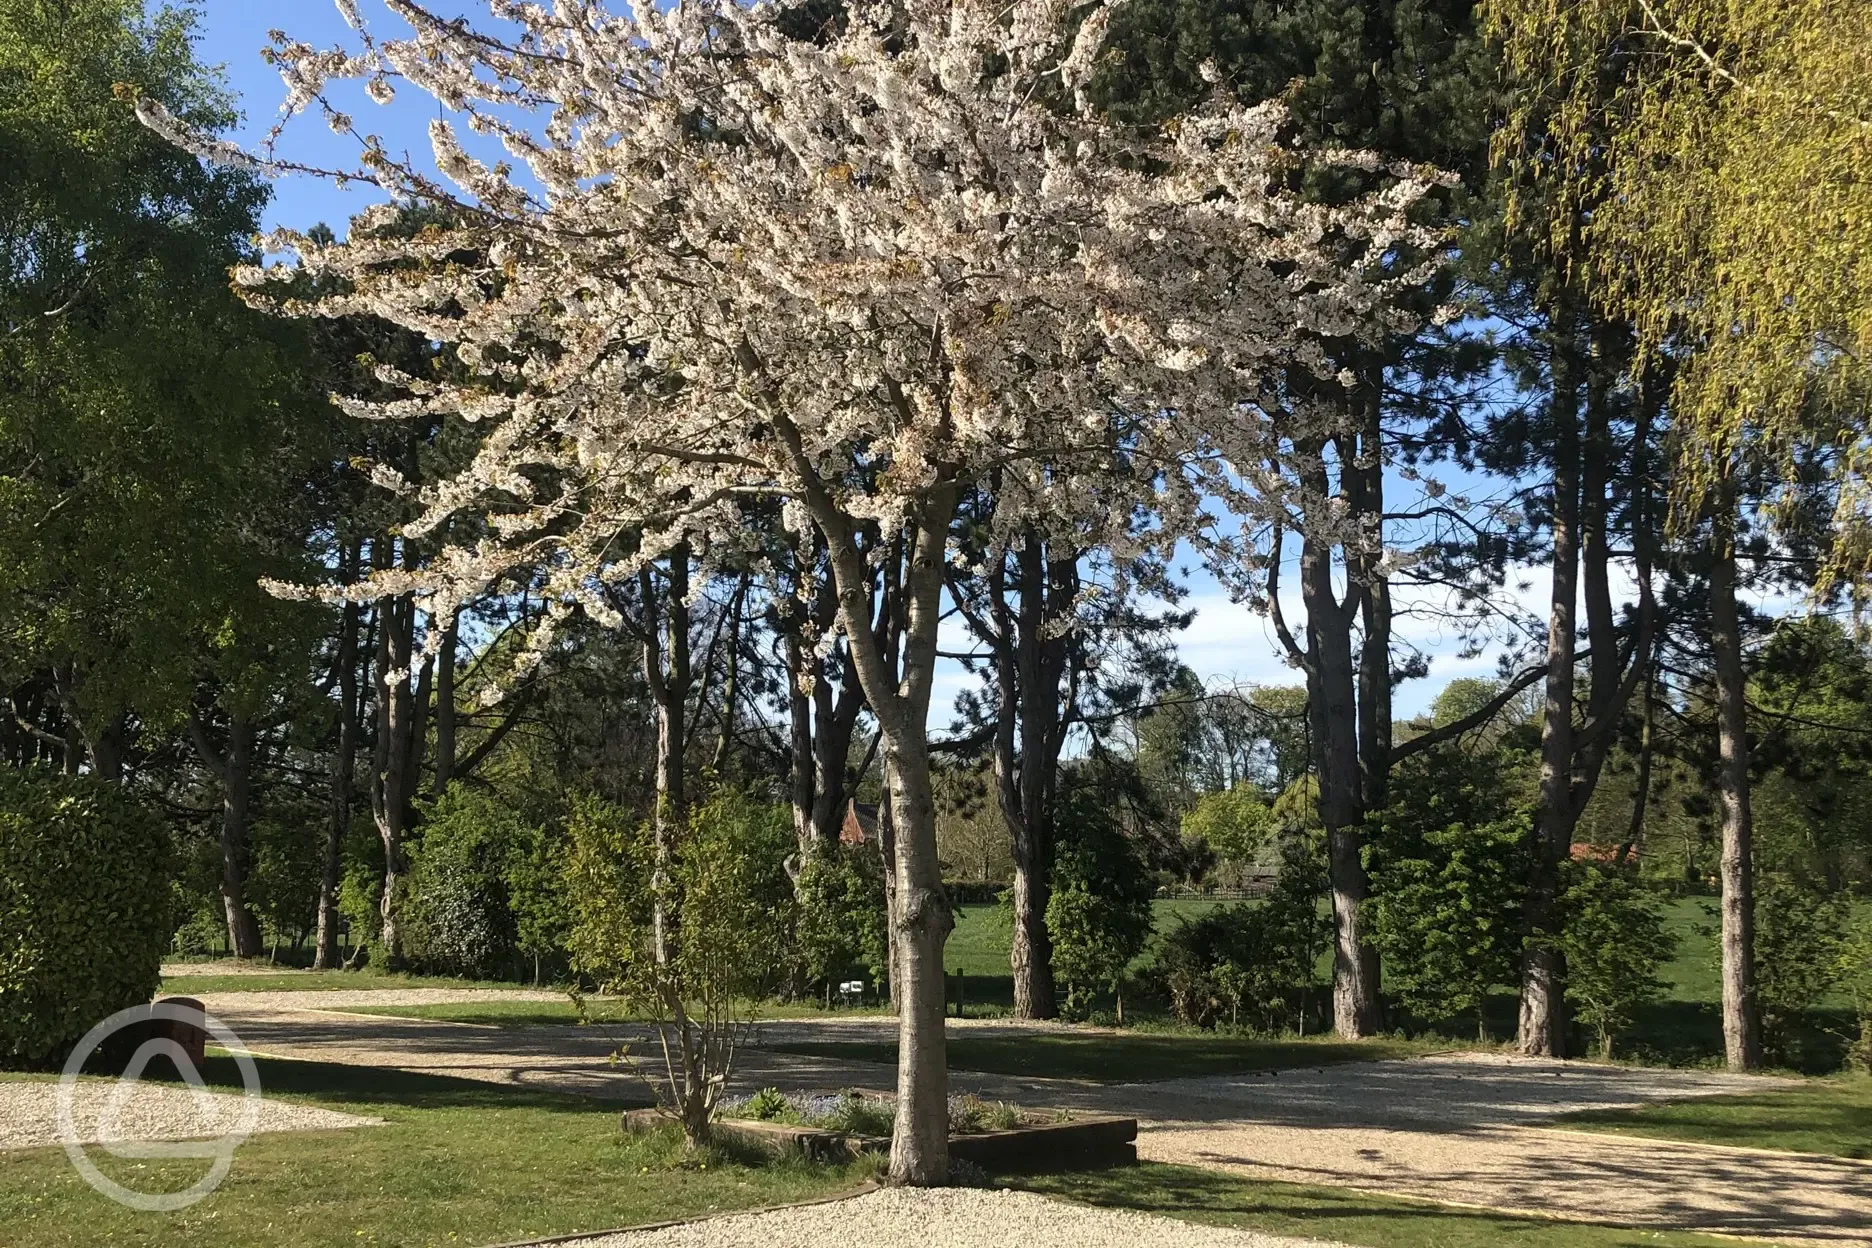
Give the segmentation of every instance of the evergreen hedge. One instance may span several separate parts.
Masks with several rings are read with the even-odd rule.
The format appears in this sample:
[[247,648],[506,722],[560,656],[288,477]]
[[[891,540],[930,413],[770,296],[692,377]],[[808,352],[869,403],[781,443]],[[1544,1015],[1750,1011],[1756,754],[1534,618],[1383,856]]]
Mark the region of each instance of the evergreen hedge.
[[123,1007],[148,1002],[159,986],[161,960],[172,933],[171,888],[176,859],[165,825],[121,789],[44,770],[0,767],[0,1068],[56,1067],[92,1026]]

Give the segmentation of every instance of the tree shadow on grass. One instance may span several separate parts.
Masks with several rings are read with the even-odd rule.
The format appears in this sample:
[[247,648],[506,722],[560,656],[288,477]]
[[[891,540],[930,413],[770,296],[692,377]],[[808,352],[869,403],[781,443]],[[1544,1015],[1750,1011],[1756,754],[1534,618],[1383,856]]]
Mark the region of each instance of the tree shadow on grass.
[[[595,1109],[613,1110],[622,1107],[616,1099],[600,1100],[553,1088],[479,1081],[383,1067],[327,1062],[255,1058],[260,1084],[264,1094],[303,1097],[330,1105],[390,1106],[426,1110],[495,1109],[527,1108],[568,1112],[589,1112]],[[244,1086],[242,1074],[234,1058],[210,1054],[201,1065],[201,1077],[212,1088],[238,1090]],[[151,1077],[157,1077],[158,1063],[151,1062]],[[647,1089],[641,1099],[643,1105],[651,1103]]]

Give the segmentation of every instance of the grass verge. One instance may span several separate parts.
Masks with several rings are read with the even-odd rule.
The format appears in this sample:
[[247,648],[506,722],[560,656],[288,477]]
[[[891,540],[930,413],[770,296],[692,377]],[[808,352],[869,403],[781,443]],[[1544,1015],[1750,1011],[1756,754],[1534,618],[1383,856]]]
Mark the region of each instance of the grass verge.
[[1131,1209],[1206,1224],[1381,1248],[1734,1248],[1745,1241],[1680,1232],[1625,1228],[1465,1209],[1367,1194],[1358,1191],[1252,1180],[1207,1170],[1151,1162],[1088,1173],[1020,1176],[1007,1180],[1031,1191],[1096,1206]]
[[259,972],[218,975],[164,976],[159,993],[165,996],[239,992],[278,991],[361,991],[417,989],[499,989],[510,990],[531,986],[513,983],[369,971],[298,971],[287,969],[272,973]]
[[[1403,1058],[1449,1047],[1440,1041],[1434,1044],[1388,1039],[1346,1042],[1329,1039],[1261,1039],[1206,1033],[1105,1032],[996,1035],[950,1034],[947,1047],[950,1070],[1015,1076],[1060,1078],[1104,1082],[1133,1082]],[[778,1051],[853,1061],[895,1063],[896,1043],[884,1042],[803,1042],[770,1045]]]
[[1662,1102],[1631,1109],[1589,1111],[1556,1120],[1556,1125],[1579,1129],[1710,1144],[1800,1152],[1872,1161],[1872,1077],[1847,1076],[1815,1081],[1798,1088],[1693,1100]]
[[[0,1243],[12,1248],[78,1248],[96,1245],[234,1244],[286,1248],[339,1244],[400,1245],[486,1244],[691,1217],[707,1213],[804,1201],[852,1188],[869,1175],[863,1163],[839,1166],[735,1156],[722,1151],[686,1159],[674,1131],[626,1138],[614,1108],[575,1097],[388,1070],[322,1063],[261,1060],[260,1075],[268,1096],[385,1118],[387,1125],[346,1130],[255,1135],[237,1151],[231,1172],[217,1191],[188,1210],[158,1214],[127,1210],[88,1188],[59,1148],[0,1153]],[[178,1191],[197,1180],[209,1163],[202,1160],[134,1161],[91,1153],[105,1174],[146,1191]],[[231,1059],[210,1057],[203,1072],[210,1083],[239,1086]]]

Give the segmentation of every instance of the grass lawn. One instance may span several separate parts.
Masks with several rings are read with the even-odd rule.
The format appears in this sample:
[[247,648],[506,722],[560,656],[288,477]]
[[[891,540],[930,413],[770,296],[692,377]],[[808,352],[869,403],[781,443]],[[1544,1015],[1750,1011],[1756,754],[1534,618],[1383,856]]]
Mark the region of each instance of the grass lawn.
[[1799,1088],[1745,1095],[1658,1103],[1634,1109],[1592,1111],[1557,1120],[1558,1125],[1598,1131],[1734,1146],[1804,1152],[1872,1161],[1872,1077],[1848,1076],[1811,1083]]
[[[950,1070],[1009,1075],[1123,1082],[1306,1067],[1413,1056],[1448,1046],[1384,1039],[1353,1042],[1290,1039],[1268,1040],[1209,1033],[1102,1032],[1031,1035],[950,1034],[947,1047]],[[802,1042],[771,1046],[780,1051],[848,1060],[895,1063],[895,1042]]]
[[356,971],[303,971],[284,968],[278,971],[216,975],[163,976],[160,989],[161,995],[197,995],[228,992],[297,990],[302,991],[332,990],[359,991],[422,988],[488,988],[509,989],[531,986],[512,983],[380,972],[367,969]]
[[[345,1244],[410,1245],[489,1244],[804,1200],[852,1188],[866,1176],[859,1169],[792,1162],[748,1163],[719,1154],[679,1167],[680,1147],[672,1135],[627,1140],[619,1130],[616,1108],[573,1097],[372,1068],[261,1059],[258,1066],[267,1095],[387,1119],[387,1125],[338,1131],[260,1134],[242,1145],[221,1188],[189,1209],[163,1215],[129,1210],[91,1191],[59,1148],[0,1153],[0,1243],[12,1248],[88,1248],[93,1245],[231,1244],[291,1248]],[[204,1160],[148,1161],[114,1159],[96,1149],[92,1155],[107,1175],[148,1190],[181,1190],[204,1173]],[[203,1074],[212,1083],[240,1085],[231,1059],[210,1057]]]
[[1152,1163],[1088,1173],[1021,1177],[1013,1181],[1032,1191],[1093,1205],[1128,1208],[1207,1224],[1381,1248],[1725,1248],[1748,1242],[1681,1232],[1630,1229],[1504,1214],[1370,1195],[1352,1190],[1257,1181],[1201,1169]]

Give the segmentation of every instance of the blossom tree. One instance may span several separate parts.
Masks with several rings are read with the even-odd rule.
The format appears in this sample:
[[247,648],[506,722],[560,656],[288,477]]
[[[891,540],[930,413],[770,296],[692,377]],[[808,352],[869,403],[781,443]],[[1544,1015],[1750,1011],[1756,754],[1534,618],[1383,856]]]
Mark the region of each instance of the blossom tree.
[[[236,272],[249,297],[299,315],[373,314],[452,346],[461,368],[427,377],[380,371],[400,398],[341,402],[367,419],[458,417],[486,431],[471,462],[451,479],[421,486],[417,538],[468,512],[483,522],[405,580],[443,618],[483,585],[524,572],[566,613],[612,618],[603,588],[684,546],[715,560],[747,538],[741,508],[751,496],[781,499],[790,529],[822,540],[852,664],[880,730],[893,830],[893,982],[900,1007],[899,1086],[890,1173],[898,1182],[939,1183],[947,1176],[942,950],[952,920],[939,877],[926,729],[951,526],[963,490],[1026,475],[1031,506],[996,510],[1008,533],[1121,531],[1136,501],[1073,483],[1123,455],[1147,465],[1161,533],[1189,531],[1210,488],[1235,488],[1270,457],[1261,395],[1298,369],[1333,376],[1318,340],[1356,335],[1392,303],[1398,280],[1385,257],[1429,243],[1409,213],[1433,178],[1399,167],[1349,203],[1311,204],[1297,190],[1307,164],[1342,163],[1377,172],[1373,157],[1296,149],[1279,105],[1244,106],[1221,92],[1170,126],[1136,133],[1098,117],[1085,96],[1111,10],[1059,0],[855,0],[841,9],[696,0],[615,10],[593,0],[491,4],[492,31],[441,18],[413,0],[383,0],[409,37],[373,38],[353,0],[337,0],[358,36],[354,49],[323,51],[280,37],[271,53],[289,87],[288,114],[320,107],[335,130],[356,132],[325,94],[331,80],[360,79],[377,102],[420,89],[443,107],[430,129],[439,179],[364,136],[356,169],[308,170],[266,149],[257,158],[187,132],[151,103],[139,107],[146,123],[210,158],[353,178],[447,211],[414,237],[391,234],[368,212],[341,244],[283,231],[268,242],[343,291],[310,301],[291,298],[285,265]],[[902,544],[901,625],[887,646],[867,620],[874,534]],[[495,164],[470,153],[497,141],[508,156]]]

